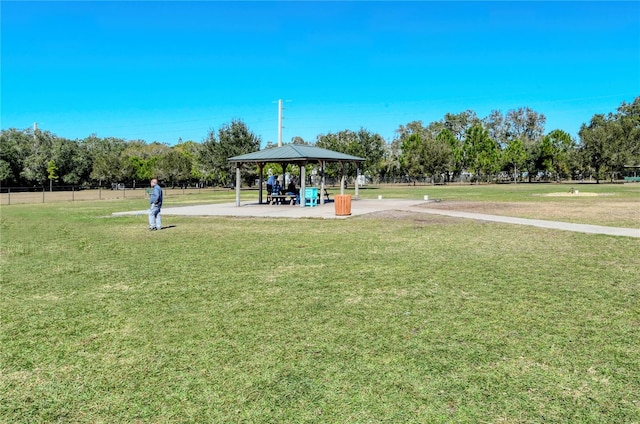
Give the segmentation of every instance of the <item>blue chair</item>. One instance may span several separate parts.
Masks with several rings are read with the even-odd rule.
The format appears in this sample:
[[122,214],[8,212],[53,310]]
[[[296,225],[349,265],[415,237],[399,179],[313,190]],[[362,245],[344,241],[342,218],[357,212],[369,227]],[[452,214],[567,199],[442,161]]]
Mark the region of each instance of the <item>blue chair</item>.
[[304,199],[305,203],[305,207],[306,206],[314,207],[318,205],[318,188],[316,187],[313,187],[309,188],[305,188]]

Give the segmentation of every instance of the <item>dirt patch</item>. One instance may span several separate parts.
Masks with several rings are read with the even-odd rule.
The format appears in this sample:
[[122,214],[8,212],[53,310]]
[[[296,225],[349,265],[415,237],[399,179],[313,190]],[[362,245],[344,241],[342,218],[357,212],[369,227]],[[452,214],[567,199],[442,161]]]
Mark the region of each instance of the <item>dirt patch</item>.
[[382,211],[374,212],[358,216],[357,219],[388,219],[413,221],[418,225],[450,225],[458,222],[461,218],[455,218],[438,215],[431,215],[417,212],[397,210],[384,210]]

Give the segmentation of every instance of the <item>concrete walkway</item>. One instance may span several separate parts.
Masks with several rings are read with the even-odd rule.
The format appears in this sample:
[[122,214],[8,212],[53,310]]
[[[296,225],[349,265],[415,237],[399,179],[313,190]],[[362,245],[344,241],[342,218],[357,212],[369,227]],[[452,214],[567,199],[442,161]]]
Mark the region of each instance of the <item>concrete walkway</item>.
[[627,228],[600,226],[596,225],[571,223],[555,221],[521,218],[475,213],[442,210],[423,208],[412,208],[411,211],[442,215],[451,217],[466,218],[471,219],[512,224],[532,226],[551,229],[596,234],[600,234],[618,236],[635,237],[640,238],[640,228]]
[[[380,211],[395,210],[441,215],[445,216],[511,224],[532,226],[566,231],[640,238],[640,228],[624,228],[562,222],[512,217],[428,208],[430,201],[387,199],[375,200],[369,199],[352,200],[351,207],[351,217]],[[166,216],[218,216],[243,217],[344,219],[350,216],[336,216],[334,202],[314,207],[306,207],[283,205],[272,205],[242,202],[239,207],[232,203],[198,205],[190,206],[166,207],[162,209],[162,214]],[[146,215],[148,210],[113,213],[114,216],[138,215]]]

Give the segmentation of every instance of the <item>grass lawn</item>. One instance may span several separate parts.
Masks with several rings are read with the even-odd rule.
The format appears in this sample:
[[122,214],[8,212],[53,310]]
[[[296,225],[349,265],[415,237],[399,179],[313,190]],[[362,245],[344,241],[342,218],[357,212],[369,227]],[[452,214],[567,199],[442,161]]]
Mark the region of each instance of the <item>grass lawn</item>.
[[[145,217],[110,217],[111,212],[141,209],[141,200],[124,200],[3,206],[1,212],[0,359],[0,422],[216,422],[268,423],[585,422],[640,422],[640,239],[584,234],[416,214],[389,219],[362,216],[341,220],[238,219],[213,217],[165,217],[163,223],[173,228],[148,233]],[[542,184],[530,189],[496,185],[479,191],[469,187],[425,187],[423,193],[452,202],[545,205],[549,198],[537,195],[565,189]],[[611,195],[597,197],[598,202],[637,202],[635,187],[602,185]],[[360,196],[419,197],[414,188],[361,189]],[[167,205],[225,200],[211,195],[168,198]],[[569,219],[578,199],[555,198]],[[622,227],[634,220],[614,217],[603,220]],[[598,213],[578,218],[596,224],[604,222]]]

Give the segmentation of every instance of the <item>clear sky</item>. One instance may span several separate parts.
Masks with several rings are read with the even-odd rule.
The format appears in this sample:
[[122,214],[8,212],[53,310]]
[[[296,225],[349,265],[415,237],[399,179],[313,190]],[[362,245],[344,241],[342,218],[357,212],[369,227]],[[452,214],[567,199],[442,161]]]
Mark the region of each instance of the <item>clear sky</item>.
[[264,141],[277,142],[277,99],[284,99],[283,142],[297,135],[314,142],[318,134],[364,128],[392,141],[399,126],[418,119],[426,123],[443,119],[444,114],[473,109],[481,119],[495,109],[502,111],[527,106],[547,117],[546,132],[559,128],[576,137],[579,127],[597,113],[614,112],[622,101],[630,102],[640,94],[640,2],[206,2],[82,2],[1,2],[1,129],[38,127],[64,138],[79,139],[95,133],[100,137],[117,137],[175,144],[179,138],[201,142],[210,130],[239,118]]

